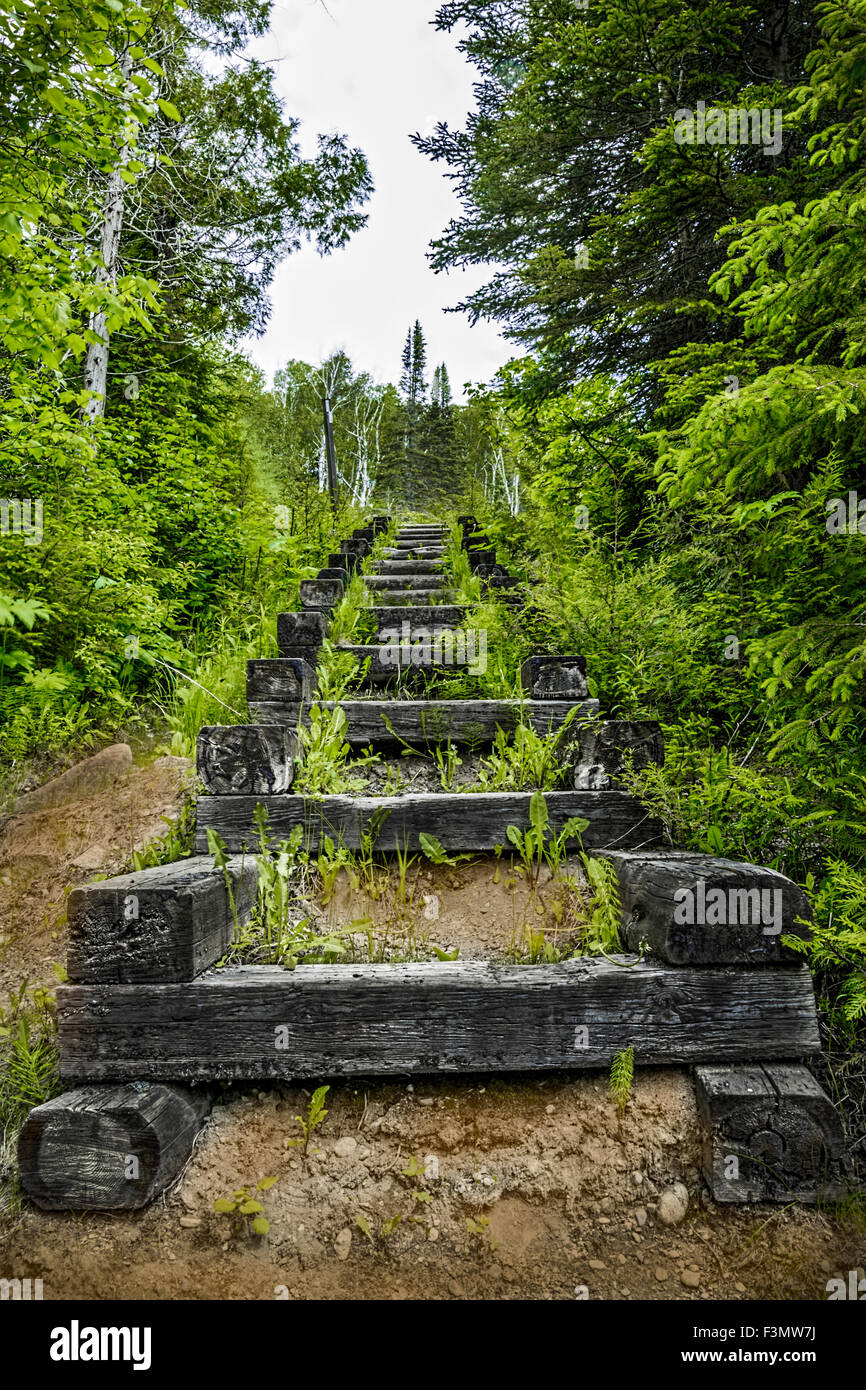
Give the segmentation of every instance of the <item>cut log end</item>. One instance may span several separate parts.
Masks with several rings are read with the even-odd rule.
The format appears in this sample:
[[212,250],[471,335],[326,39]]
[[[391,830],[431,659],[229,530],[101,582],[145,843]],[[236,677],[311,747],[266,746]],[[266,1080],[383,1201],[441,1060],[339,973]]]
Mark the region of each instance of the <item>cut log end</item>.
[[138,1082],[117,1086],[95,1085],[71,1091],[31,1110],[19,1135],[18,1154],[21,1182],[29,1198],[44,1210],[137,1210],[148,1204],[178,1176],[188,1158],[196,1136],[212,1104],[209,1092],[159,1083]]
[[716,1201],[727,1203],[772,1202],[815,1202],[841,1197],[845,1188],[843,1133],[837,1110],[810,1072],[803,1065],[769,1064],[748,1066],[707,1066],[695,1068],[699,1112],[704,1126],[703,1171]]

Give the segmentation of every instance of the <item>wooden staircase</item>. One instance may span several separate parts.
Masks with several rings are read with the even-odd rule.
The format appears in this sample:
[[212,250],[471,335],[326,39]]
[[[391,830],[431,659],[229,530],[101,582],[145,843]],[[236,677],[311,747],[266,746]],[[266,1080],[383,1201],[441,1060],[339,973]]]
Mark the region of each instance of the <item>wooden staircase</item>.
[[[389,518],[377,517],[344,541],[317,577],[301,585],[301,611],[279,615],[279,657],[248,663],[248,704],[254,723],[201,730],[195,858],[92,885],[70,894],[69,982],[58,991],[62,1075],[78,1088],[32,1111],[20,1138],[21,1175],[28,1193],[41,1206],[103,1209],[142,1206],[167,1184],[184,1162],[214,1081],[606,1068],[622,1048],[633,1047],[636,1065],[692,1065],[706,1137],[704,1175],[718,1201],[814,1200],[841,1191],[845,1180],[840,1117],[801,1060],[820,1048],[812,978],[782,937],[808,933],[808,904],[797,884],[758,866],[664,848],[663,828],[619,784],[626,760],[639,767],[664,759],[661,731],[652,721],[603,721],[580,655],[540,653],[523,664],[519,699],[439,698],[436,684],[478,664],[479,644],[469,647],[471,606],[457,601],[446,528],[438,524],[404,526],[383,545]],[[301,755],[298,736],[315,698],[317,664],[347,582],[362,574],[375,641],[344,645],[362,664],[358,688],[339,700],[351,749],[486,748],[522,721],[546,735],[573,721],[566,789],[543,793],[550,834],[576,819],[585,823],[582,846],[613,864],[619,885],[625,954],[527,966],[485,961],[218,968],[233,936],[227,881],[242,918],[255,898],[256,808],[264,805],[273,843],[300,827],[311,852],[328,840],[354,851],[374,838],[377,852],[418,851],[420,834],[432,835],[447,852],[496,852],[531,824],[533,792],[424,792],[391,796],[302,794],[291,790]],[[508,605],[516,621],[532,595],[504,568],[473,517],[460,518],[462,546],[484,592]],[[221,872],[208,855],[208,831],[216,832],[233,857]],[[135,1177],[124,1176],[122,1156],[138,1155]],[[413,698],[419,674],[427,684],[421,698]]]

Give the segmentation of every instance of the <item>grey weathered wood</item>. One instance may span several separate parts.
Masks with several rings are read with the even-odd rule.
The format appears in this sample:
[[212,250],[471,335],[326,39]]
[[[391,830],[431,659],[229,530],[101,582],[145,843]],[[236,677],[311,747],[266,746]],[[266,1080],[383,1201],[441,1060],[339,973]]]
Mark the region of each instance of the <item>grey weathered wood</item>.
[[436,605],[414,604],[401,608],[395,604],[385,607],[366,607],[361,610],[363,614],[370,615],[377,625],[378,630],[391,629],[405,621],[409,622],[412,627],[433,625],[437,626],[457,628],[461,626],[470,610],[468,605]]
[[292,784],[297,743],[297,736],[284,726],[259,723],[253,725],[207,726],[201,729],[197,738],[197,773],[206,790],[213,794],[273,794],[287,792]]
[[[466,654],[466,644],[461,633],[456,642],[453,629],[440,629],[438,645],[428,642],[412,643],[390,638],[381,645],[340,644],[339,650],[349,652],[361,662],[368,660],[370,664],[365,676],[365,683],[380,684],[398,681],[415,668],[433,674],[452,674],[466,672],[478,654],[474,645],[469,653],[474,658],[471,663]],[[448,654],[449,643],[452,651],[457,648],[454,660],[436,660],[440,649],[444,647],[443,657]],[[462,649],[463,659],[457,659]]]
[[654,721],[634,721],[606,720],[577,727],[573,744],[575,761],[572,783],[576,790],[602,790],[621,787],[624,770],[629,766],[635,771],[640,771],[652,764],[660,765],[664,764],[664,741],[660,725]]
[[[806,1067],[791,1063],[744,1066],[700,1065],[696,1071],[696,1087],[699,1111],[704,1127],[703,1169],[714,1199],[719,1202],[816,1202],[841,1196],[846,1186],[843,1130],[835,1107]],[[767,1058],[770,1054],[759,1048],[752,1055]],[[800,1048],[793,1048],[790,1055],[798,1055]]]
[[404,543],[384,550],[383,554],[385,559],[394,560],[404,560],[415,556],[420,559],[429,559],[433,560],[443,558],[446,553],[444,547],[421,544]]
[[382,561],[376,573],[389,576],[409,574],[416,575],[435,574],[441,572],[441,562],[437,559],[411,557],[404,559],[387,559]]
[[344,584],[347,582],[348,570],[343,567],[329,567],[321,568],[316,574],[315,579],[317,582],[337,580]]
[[[374,848],[390,852],[407,844],[416,851],[420,831],[435,835],[446,849],[483,851],[506,843],[508,825],[529,828],[531,792],[418,794],[390,797],[325,796],[318,800],[290,794],[271,797],[203,797],[198,800],[196,844],[206,846],[205,828],[215,828],[233,852],[258,843],[252,816],[259,801],[268,811],[273,842],[287,837],[297,824],[305,827],[310,848],[319,845],[325,834],[353,849],[361,848],[363,832],[379,823]],[[581,839],[585,848],[637,848],[661,843],[662,827],[626,794],[618,792],[545,792],[552,827],[559,830],[571,816],[590,821]]]
[[329,625],[325,614],[318,610],[309,609],[304,611],[280,613],[277,617],[277,639],[280,656],[285,658],[300,657],[315,667],[317,654],[327,635]]
[[524,661],[521,668],[521,684],[526,694],[535,699],[584,699],[588,693],[585,658],[577,655],[533,655]]
[[446,584],[446,577],[442,575],[411,573],[364,575],[364,581],[367,589],[384,590],[417,590],[433,591],[444,588]]
[[654,954],[670,964],[734,963],[744,965],[760,965],[797,960],[797,954],[781,943],[783,934],[809,939],[812,912],[803,889],[780,873],[748,863],[683,851],[613,853],[608,856],[617,870],[625,941],[635,951],[644,939]]
[[178,1176],[190,1155],[195,1138],[212,1104],[210,1092],[137,1079],[131,1084],[90,1086],[66,1093],[29,1111],[18,1139],[18,1161],[22,1185],[32,1201],[43,1210],[137,1210],[148,1204]]
[[311,699],[315,688],[316,672],[311,663],[299,657],[254,659],[247,662],[247,678],[246,682],[247,702],[251,709],[254,703],[264,701],[291,703]]
[[544,966],[513,966],[476,962],[388,965],[301,966],[291,973],[274,967],[241,967],[213,972],[186,986],[101,987],[63,986],[57,992],[63,1076],[80,1081],[138,1076],[149,1079],[252,1079],[413,1073],[496,1072],[607,1067],[617,1051],[633,1045],[638,1066],[805,1055],[819,1049],[812,980],[805,966],[758,972],[719,969],[679,971],[621,958],[623,966],[595,958]]
[[300,583],[299,589],[302,608],[307,609],[317,609],[327,613],[337,605],[343,597],[344,589],[344,582],[338,578],[328,580],[305,580]]
[[[84,983],[180,982],[192,979],[223,957],[233,939],[233,917],[224,875],[205,854],[166,865],[137,871],[72,889],[67,902],[68,931],[67,970],[70,981]],[[232,858],[228,865],[236,911],[241,922],[246,921],[255,902],[257,875],[253,859]]]
[[[449,741],[461,747],[480,748],[492,744],[498,729],[511,730],[523,719],[540,733],[547,735],[558,731],[575,706],[572,702],[499,700],[461,701],[427,700],[365,700],[340,700],[347,722],[343,737],[351,746],[364,747],[370,744],[386,747],[398,746],[401,741],[420,748]],[[300,703],[284,704],[264,703],[249,706],[254,716],[268,723],[275,722],[295,729],[306,710]],[[588,717],[597,712],[599,702],[590,700],[577,706],[579,717]],[[323,702],[325,709],[333,708],[333,702]]]
[[473,572],[478,578],[487,583],[493,580],[511,579],[512,577],[504,566],[496,563],[473,565]]
[[417,604],[428,607],[435,600],[447,604],[452,603],[456,596],[456,591],[451,587],[419,588],[413,589],[402,588],[398,589],[378,588],[375,593],[376,606],[393,605],[399,607]]
[[358,558],[363,558],[369,555],[372,548],[371,540],[361,537],[341,541],[341,553],[348,555],[352,555]]

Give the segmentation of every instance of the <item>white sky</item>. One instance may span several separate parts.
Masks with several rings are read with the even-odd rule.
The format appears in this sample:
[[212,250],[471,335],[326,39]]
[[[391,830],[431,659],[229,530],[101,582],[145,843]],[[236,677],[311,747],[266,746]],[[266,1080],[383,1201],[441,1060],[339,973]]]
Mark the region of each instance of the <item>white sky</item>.
[[304,154],[313,153],[316,133],[339,130],[366,153],[376,187],[367,208],[369,223],[344,249],[324,258],[307,246],[281,264],[271,287],[272,315],[266,335],[245,342],[246,351],[269,376],[291,357],[316,363],[340,346],[350,354],[357,370],[369,370],[379,381],[398,380],[407,327],[420,317],[428,343],[428,379],[438,361],[446,361],[457,400],[466,381],[485,381],[518,350],[483,321],[473,328],[465,315],[443,312],[488,278],[484,268],[435,275],[425,259],[430,240],[442,231],[459,206],[441,167],[421,155],[409,141],[411,131],[430,132],[438,119],[460,126],[472,104],[473,69],[456,50],[454,37],[431,28],[437,0],[326,0],[328,14],[317,0],[276,0],[270,33],[249,50],[259,58],[274,60],[275,84],[287,115],[301,119]]

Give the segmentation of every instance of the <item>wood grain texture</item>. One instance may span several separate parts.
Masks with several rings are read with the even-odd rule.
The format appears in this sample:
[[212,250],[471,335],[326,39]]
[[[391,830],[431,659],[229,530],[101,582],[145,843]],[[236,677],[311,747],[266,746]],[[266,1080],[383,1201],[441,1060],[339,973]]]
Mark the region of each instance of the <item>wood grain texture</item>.
[[246,692],[248,705],[252,708],[254,702],[271,701],[286,703],[308,700],[312,697],[316,680],[316,668],[308,661],[296,658],[272,658],[251,660],[247,662]]
[[385,559],[373,573],[392,576],[406,574],[440,574],[442,568],[441,561],[437,559],[419,558],[412,557],[403,559]]
[[684,851],[608,854],[617,871],[625,942],[635,951],[644,939],[655,956],[669,963],[701,965],[723,963],[751,966],[795,961],[798,954],[781,943],[783,934],[809,939],[809,923],[812,913],[802,888],[778,872],[744,862]]
[[259,723],[251,725],[205,726],[198,733],[196,764],[199,778],[208,793],[225,795],[236,794],[255,795],[285,793],[291,788],[294,774],[294,760],[297,750],[297,735],[284,726]]
[[[364,684],[382,684],[399,682],[402,676],[414,669],[441,675],[451,675],[468,671],[473,663],[465,659],[448,661],[435,659],[437,655],[432,643],[420,642],[414,646],[408,641],[403,645],[398,632],[397,638],[390,636],[383,644],[369,645],[341,643],[337,649],[349,652],[360,662],[369,661],[369,666],[364,677]],[[454,629],[443,628],[447,641],[455,645]]]
[[394,604],[386,607],[374,606],[362,608],[362,613],[370,615],[377,625],[379,631],[399,625],[405,620],[413,626],[424,626],[431,625],[457,628],[461,626],[470,610],[469,605],[431,604],[414,604],[403,607]]
[[584,960],[549,966],[508,966],[479,962],[390,965],[303,966],[290,973],[270,966],[215,971],[186,986],[101,987],[63,986],[57,992],[64,1077],[78,1079],[242,1079],[607,1067],[617,1051],[633,1045],[639,1066],[780,1057],[816,1052],[819,1045],[811,978],[805,966],[765,971],[679,970],[643,963],[624,968],[603,960]]
[[433,591],[446,587],[446,579],[443,575],[403,572],[399,574],[383,575],[364,575],[364,583],[368,590],[413,590],[417,589]]
[[451,604],[456,597],[456,592],[452,587],[429,588],[420,588],[414,589],[377,589],[373,595],[376,606],[404,606],[417,604],[426,605],[431,605],[440,601],[444,604]]
[[[125,983],[191,980],[223,957],[233,938],[233,915],[224,877],[207,854],[73,888],[67,901],[68,931],[67,973],[71,981],[85,983]],[[246,922],[255,900],[257,876],[253,859],[231,858],[229,868],[239,921]]]
[[188,1158],[196,1136],[212,1104],[210,1092],[138,1080],[129,1085],[91,1086],[66,1093],[30,1111],[19,1136],[18,1159],[22,1185],[32,1201],[43,1210],[137,1210],[148,1204],[178,1176]]
[[833,1199],[845,1193],[844,1131],[835,1107],[806,1067],[795,1064],[767,1064],[748,1066],[698,1066],[695,1078],[699,1112],[704,1127],[703,1170],[715,1201],[727,1203],[760,1202],[813,1202]]
[[[415,700],[341,700],[340,705],[346,714],[347,726],[343,738],[353,746],[363,747],[369,744],[386,747],[398,746],[401,740],[419,748],[449,741],[461,747],[478,748],[491,745],[498,729],[512,730],[522,717],[541,734],[556,733],[575,706],[574,702],[498,700],[471,701]],[[261,703],[250,707],[256,718],[266,723],[279,723],[295,729],[305,707],[298,703]],[[589,700],[577,704],[579,717],[591,717],[598,712],[598,701]],[[333,702],[323,702],[324,708],[333,708]]]
[[635,771],[642,771],[651,764],[663,765],[665,752],[663,735],[659,723],[652,721],[603,720],[576,729],[573,744],[575,762],[572,783],[575,789],[590,790],[603,790],[620,787],[625,768],[629,766]]
[[[206,847],[206,828],[215,828],[233,853],[257,843],[252,816],[258,802],[267,808],[274,841],[287,837],[297,824],[305,827],[310,848],[319,844],[325,834],[353,849],[361,847],[363,831],[380,822],[375,849],[391,852],[407,843],[412,850],[417,850],[419,832],[435,835],[447,850],[490,850],[506,842],[507,826],[530,827],[530,792],[500,792],[470,794],[450,793],[413,794],[393,797],[324,796],[318,800],[290,794],[270,797],[200,797],[197,804],[196,848]],[[545,797],[552,828],[559,830],[570,817],[586,818],[590,824],[581,837],[585,849],[652,847],[662,839],[662,827],[625,793],[546,792]]]
[[585,658],[578,655],[532,655],[524,661],[521,668],[521,686],[528,696],[535,699],[582,699],[588,695]]

